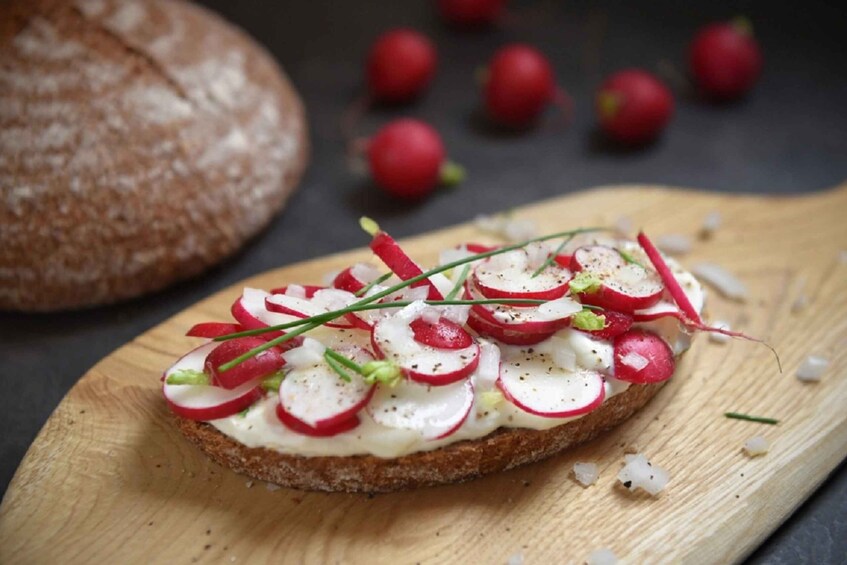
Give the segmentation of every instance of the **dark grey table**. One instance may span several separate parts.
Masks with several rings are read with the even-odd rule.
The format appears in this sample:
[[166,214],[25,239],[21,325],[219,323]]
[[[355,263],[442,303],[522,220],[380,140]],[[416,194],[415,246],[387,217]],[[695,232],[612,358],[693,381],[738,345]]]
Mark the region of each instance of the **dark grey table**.
[[[695,187],[730,192],[787,193],[825,189],[847,179],[847,35],[844,31],[845,18],[834,2],[739,2],[732,5],[712,2],[514,2],[508,26],[486,32],[458,33],[439,25],[427,1],[318,2],[266,0],[239,1],[205,0],[206,4],[246,29],[278,58],[302,93],[309,111],[314,148],[312,163],[299,192],[272,225],[239,254],[202,277],[156,294],[116,306],[56,315],[0,314],[0,455],[0,487],[4,492],[26,449],[61,398],[87,369],[115,348],[201,298],[256,272],[366,243],[355,221],[362,214],[370,215],[398,237],[466,221],[473,216],[600,184],[640,182]],[[429,94],[415,106],[372,112],[360,125],[365,135],[392,117],[409,114],[429,121],[440,131],[453,158],[467,166],[470,178],[458,189],[441,192],[418,204],[393,201],[348,170],[338,126],[345,106],[360,92],[362,56],[377,33],[397,24],[413,26],[429,34],[438,44],[441,64]],[[627,66],[684,68],[684,48],[693,31],[704,22],[728,18],[743,13],[752,19],[766,56],[765,74],[752,96],[739,104],[710,105],[678,91],[676,116],[663,140],[640,151],[623,151],[604,143],[595,130],[591,95],[604,74]],[[494,130],[479,118],[474,71],[499,46],[512,40],[535,43],[553,60],[560,81],[577,100],[571,128],[549,126],[515,136]],[[814,495],[749,559],[751,563],[847,563],[847,467],[843,463]]]

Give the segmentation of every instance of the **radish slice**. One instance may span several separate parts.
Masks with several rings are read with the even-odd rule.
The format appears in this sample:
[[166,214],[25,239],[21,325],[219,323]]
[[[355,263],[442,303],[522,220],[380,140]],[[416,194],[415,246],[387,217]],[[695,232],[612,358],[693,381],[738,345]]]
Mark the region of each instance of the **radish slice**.
[[501,324],[495,324],[488,320],[481,317],[472,311],[467,322],[469,326],[480,334],[497,340],[510,345],[533,345],[541,342],[547,339],[555,333],[555,331],[538,332],[534,333],[513,330]]
[[[313,365],[294,369],[287,373],[279,389],[280,404],[285,412],[308,426],[317,430],[332,428],[350,419],[366,405],[372,396],[375,387],[366,383],[361,375],[352,371],[347,371],[351,378],[350,382],[345,381],[323,360]],[[349,348],[338,352],[349,357],[359,364],[364,364],[374,358],[370,353],[360,348]]]
[[[412,260],[392,237],[383,231],[378,231],[370,243],[371,250],[403,281],[423,274],[423,269]],[[428,298],[432,300],[443,300],[443,295],[430,280],[425,279],[411,285],[414,287],[425,286],[429,288]]]
[[639,232],[637,240],[648,257],[664,283],[672,297],[682,312],[688,319],[697,324],[702,324],[702,320],[697,311],[692,305],[687,296],[658,250],[643,232]]
[[449,320],[440,317],[434,322],[430,322],[420,318],[413,321],[410,326],[414,334],[414,339],[421,344],[430,346],[439,349],[463,349],[473,345],[473,337],[459,325]]
[[661,280],[657,274],[638,265],[627,262],[617,249],[601,245],[582,246],[573,253],[571,268],[575,271],[586,271],[598,277],[603,283],[597,292],[579,294],[582,302],[599,306],[619,312],[628,313],[651,306],[660,300],[664,287]]
[[574,328],[578,331],[582,331],[598,338],[605,340],[612,340],[617,336],[624,333],[630,329],[634,320],[631,316],[610,310],[604,310],[601,314],[605,319],[605,324],[602,330],[581,330]]
[[193,350],[181,358],[163,374],[163,394],[171,410],[178,415],[187,419],[207,421],[231,416],[245,409],[263,396],[263,391],[257,379],[230,390],[210,385],[173,385],[167,383],[167,377],[181,370],[202,371],[206,357],[216,347],[217,343],[207,343]]
[[[572,273],[554,263],[535,276],[533,275],[546,259],[546,254],[538,261],[532,262],[528,249],[518,249],[491,257],[482,261],[474,268],[473,279],[475,285],[482,295],[488,298],[514,298],[551,300],[564,296],[568,289],[568,282]],[[545,254],[550,251],[543,247]]]
[[[231,312],[234,318],[243,326],[248,329],[259,329],[283,324],[298,320],[296,316],[274,313],[267,310],[265,303],[270,294],[262,290],[248,287],[244,289],[242,296],[232,305]],[[267,337],[277,337],[283,335],[284,331],[273,331],[263,335]]]
[[333,287],[339,289],[354,293],[359,291],[366,286],[380,277],[380,272],[375,266],[365,263],[356,263],[340,272],[333,280]]
[[188,330],[185,336],[207,338],[211,339],[243,331],[247,328],[238,324],[215,322],[206,322],[204,323],[198,323]]
[[401,367],[406,375],[412,380],[433,385],[446,385],[465,378],[474,371],[478,364],[480,352],[478,344],[472,341],[469,346],[459,349],[442,349],[420,343],[416,339],[411,324],[415,322],[425,306],[420,301],[407,307],[395,315],[380,321],[375,325],[372,334],[373,348],[380,357],[389,359]]
[[617,337],[614,343],[614,357],[615,377],[620,380],[638,384],[646,384],[659,382],[669,379],[674,374],[675,362],[670,346],[658,335],[640,330],[632,330]]
[[[577,302],[567,297],[562,297],[548,302],[539,306],[523,307],[515,307],[504,304],[490,305],[474,304],[471,309],[478,317],[492,324],[501,326],[506,329],[528,333],[535,333],[554,332],[568,325],[570,316],[582,310],[582,306]],[[480,299],[485,298],[473,284],[469,283],[466,286],[468,296],[473,299]]]
[[633,315],[634,322],[647,322],[666,317],[674,317],[685,323],[686,318],[679,308],[674,304],[666,300],[663,300],[648,308],[635,311]]
[[285,363],[279,348],[273,347],[225,371],[220,371],[219,367],[224,364],[235,359],[254,348],[265,345],[266,341],[257,337],[242,337],[218,343],[205,360],[204,368],[206,373],[211,375],[212,383],[223,388],[232,389],[239,387],[246,382],[267,376],[279,370]]
[[564,418],[588,413],[602,404],[605,394],[605,385],[603,377],[599,372],[587,370],[571,371],[558,367],[548,355],[536,352],[530,353],[526,350],[502,360],[497,386],[508,400],[521,409],[531,414],[551,418]]
[[376,423],[390,428],[413,430],[420,432],[425,439],[439,439],[451,435],[464,423],[473,405],[474,399],[473,381],[467,380],[443,386],[430,386],[403,380],[394,387],[379,385],[377,391],[367,407],[368,412]]
[[[301,298],[285,294],[272,294],[266,298],[266,307],[269,311],[294,316],[300,318],[305,318],[319,315],[344,308],[359,300],[351,293],[346,291],[332,288],[334,289],[318,289],[309,298]],[[343,328],[357,327],[355,323],[345,316],[335,321],[325,323],[326,327]]]
[[276,410],[277,418],[289,429],[297,433],[313,437],[330,437],[356,428],[360,423],[360,419],[356,416],[340,422],[332,426],[328,426],[320,429],[314,428],[286,412],[281,405],[277,405]]

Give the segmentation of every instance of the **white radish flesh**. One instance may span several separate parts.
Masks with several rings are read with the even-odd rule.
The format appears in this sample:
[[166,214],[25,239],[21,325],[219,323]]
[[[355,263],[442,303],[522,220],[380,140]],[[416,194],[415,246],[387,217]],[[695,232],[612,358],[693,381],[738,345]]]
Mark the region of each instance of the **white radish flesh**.
[[430,386],[403,380],[394,387],[379,385],[376,392],[367,407],[368,412],[376,423],[390,428],[414,430],[420,433],[426,439],[438,439],[449,436],[459,428],[468,416],[474,401],[474,391],[471,379],[444,386]]
[[[247,329],[256,329],[288,323],[300,319],[295,316],[267,311],[265,300],[272,295],[264,290],[246,287],[241,297],[232,305],[231,312],[236,320]],[[265,335],[271,336],[280,335],[285,332],[273,332]]]
[[571,265],[574,271],[586,271],[601,280],[601,288],[595,292],[587,292],[580,295],[583,302],[626,313],[651,306],[660,300],[664,287],[658,275],[653,271],[626,261],[619,251],[610,247],[599,245],[582,246],[574,252]]
[[537,275],[533,276],[550,252],[544,247],[544,255],[539,264],[531,260],[529,251],[523,249],[519,249],[491,257],[478,264],[474,269],[474,284],[486,298],[518,298],[550,300],[564,296],[571,273],[554,262]]

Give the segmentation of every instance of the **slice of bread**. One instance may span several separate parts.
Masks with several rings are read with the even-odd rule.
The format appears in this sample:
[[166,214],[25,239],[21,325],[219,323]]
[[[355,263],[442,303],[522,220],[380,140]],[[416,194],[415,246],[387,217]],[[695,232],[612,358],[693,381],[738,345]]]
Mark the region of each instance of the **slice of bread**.
[[184,435],[215,461],[239,473],[284,486],[308,490],[355,492],[387,492],[425,486],[459,482],[541,460],[594,437],[626,420],[647,403],[661,388],[664,382],[648,385],[632,385],[626,391],[613,397],[585,416],[547,430],[535,430],[519,428],[501,428],[482,438],[462,441],[429,451],[418,452],[395,458],[382,458],[370,455],[307,457],[283,453],[265,448],[250,448],[223,434],[210,424],[176,417],[178,426]]

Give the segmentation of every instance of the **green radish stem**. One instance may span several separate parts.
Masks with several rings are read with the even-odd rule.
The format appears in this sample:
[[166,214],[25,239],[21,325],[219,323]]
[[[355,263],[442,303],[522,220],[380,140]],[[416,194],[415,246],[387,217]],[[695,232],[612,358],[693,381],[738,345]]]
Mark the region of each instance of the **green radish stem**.
[[574,235],[572,235],[562,241],[553,253],[549,254],[542,265],[538,269],[532,273],[531,278],[535,278],[540,274],[554,262],[556,257],[569,242],[573,239]]

